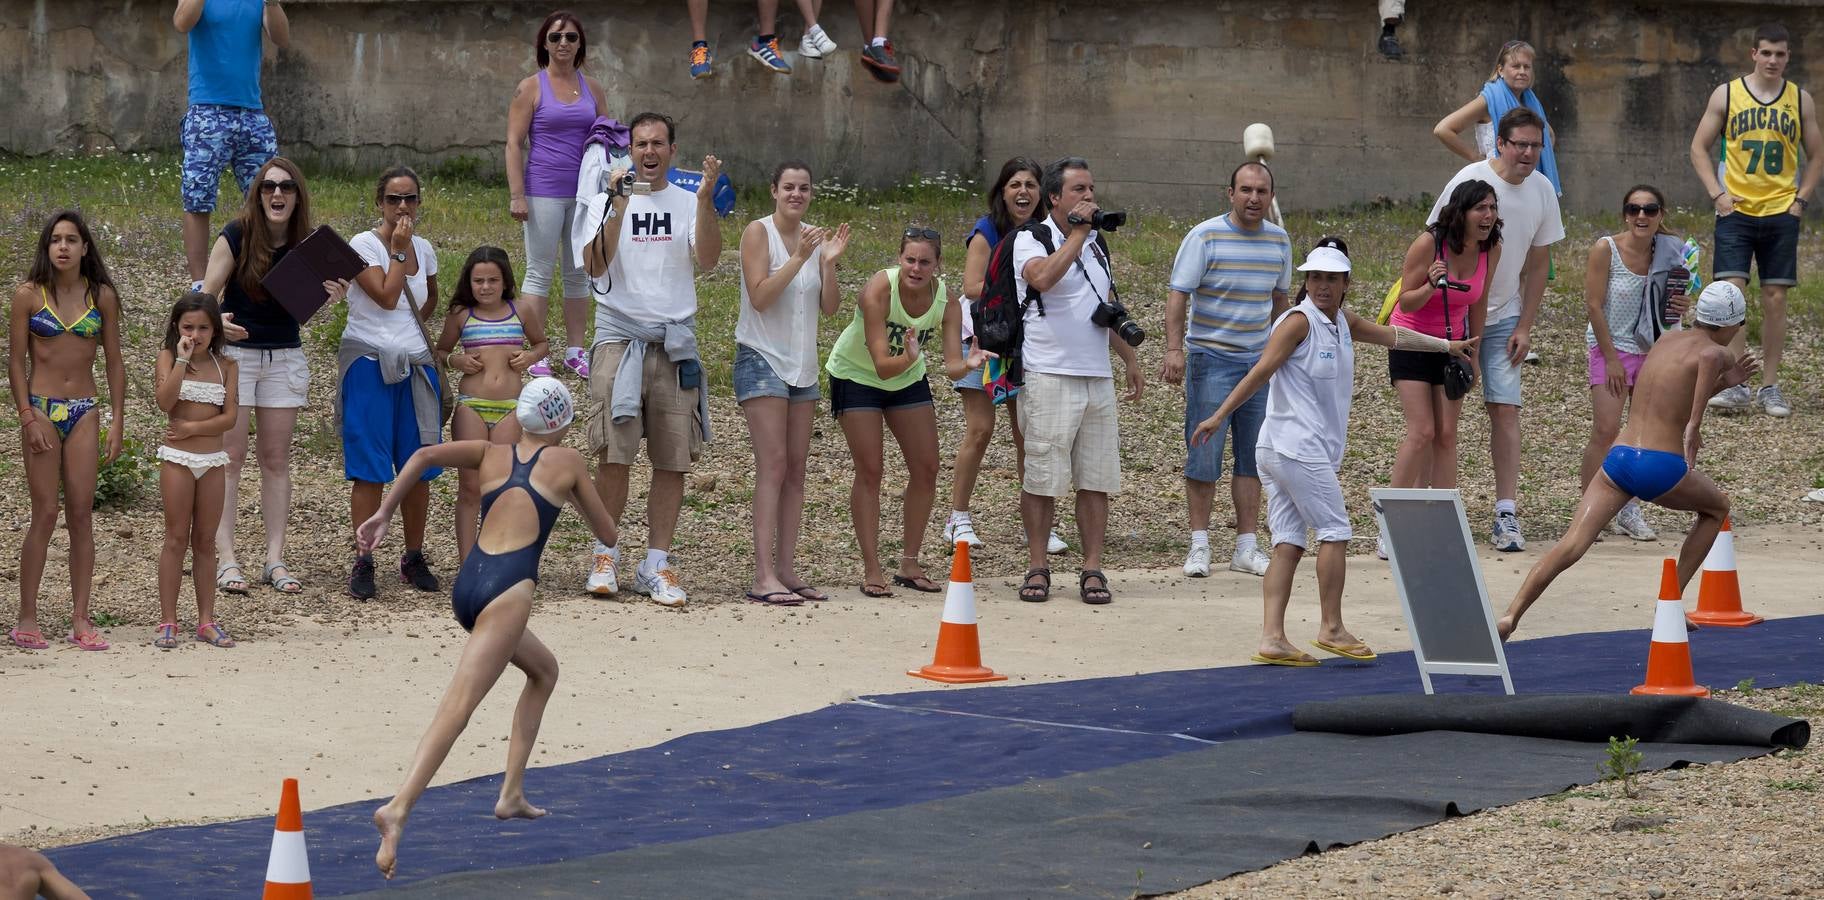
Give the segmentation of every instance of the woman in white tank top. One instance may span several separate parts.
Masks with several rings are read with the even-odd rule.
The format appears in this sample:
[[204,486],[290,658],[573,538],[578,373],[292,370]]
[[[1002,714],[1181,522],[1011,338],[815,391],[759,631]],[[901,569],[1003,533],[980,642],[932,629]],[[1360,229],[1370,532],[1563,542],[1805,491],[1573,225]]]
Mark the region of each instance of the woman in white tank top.
[[1286,636],[1284,622],[1294,571],[1307,547],[1307,529],[1317,532],[1320,626],[1313,647],[1354,660],[1373,660],[1376,654],[1343,626],[1341,607],[1348,541],[1353,536],[1338,477],[1344,451],[1354,378],[1354,340],[1390,347],[1461,354],[1476,341],[1449,341],[1390,325],[1379,325],[1343,307],[1351,270],[1346,245],[1340,238],[1321,238],[1299,270],[1306,273],[1297,304],[1278,317],[1263,355],[1216,412],[1197,427],[1192,440],[1199,445],[1209,440],[1229,414],[1270,380],[1268,413],[1257,442],[1257,464],[1268,501],[1268,517],[1273,544],[1270,566],[1263,583],[1264,615],[1261,644],[1251,660],[1267,665],[1317,666],[1319,660],[1296,648]]
[[752,602],[791,606],[828,597],[799,578],[793,568],[803,505],[805,469],[819,389],[818,319],[837,312],[840,299],[835,267],[848,242],[849,225],[825,230],[802,222],[813,193],[811,169],[804,162],[790,161],[778,165],[772,177],[773,214],[748,224],[740,242],[742,268],[734,377],[735,395],[748,423],[756,458],[752,524],[756,560],[753,584],[746,597]]

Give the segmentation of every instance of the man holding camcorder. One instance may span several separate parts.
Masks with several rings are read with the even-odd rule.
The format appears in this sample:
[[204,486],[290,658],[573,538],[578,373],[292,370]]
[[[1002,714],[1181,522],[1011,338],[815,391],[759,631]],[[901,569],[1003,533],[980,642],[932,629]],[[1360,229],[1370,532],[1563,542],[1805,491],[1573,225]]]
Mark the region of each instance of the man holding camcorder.
[[1084,559],[1078,590],[1084,603],[1105,604],[1113,598],[1100,566],[1107,521],[1108,495],[1120,491],[1119,434],[1109,347],[1122,358],[1130,401],[1139,399],[1144,385],[1134,348],[1145,338],[1116,296],[1106,241],[1098,231],[1113,231],[1125,222],[1125,214],[1098,209],[1093,178],[1085,160],[1067,156],[1046,168],[1042,186],[1050,201],[1050,215],[1013,236],[1015,295],[1024,297],[1029,286],[1040,294],[1025,310],[1021,359],[1026,373],[1018,411],[1026,449],[1020,504],[1031,566],[1020,589],[1020,599],[1037,602],[1049,599],[1050,575],[1045,552],[1057,498],[1077,489],[1076,513]]

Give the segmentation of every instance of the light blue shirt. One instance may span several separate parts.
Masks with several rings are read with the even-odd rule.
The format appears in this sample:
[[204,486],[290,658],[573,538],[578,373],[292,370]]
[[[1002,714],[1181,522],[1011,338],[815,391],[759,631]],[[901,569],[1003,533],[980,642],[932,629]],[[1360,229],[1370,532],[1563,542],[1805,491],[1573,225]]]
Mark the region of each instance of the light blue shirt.
[[1258,356],[1269,337],[1274,291],[1289,291],[1293,257],[1286,230],[1267,220],[1251,232],[1235,226],[1226,213],[1198,224],[1185,236],[1174,261],[1169,282],[1171,289],[1190,295],[1187,348],[1194,351],[1225,351]]

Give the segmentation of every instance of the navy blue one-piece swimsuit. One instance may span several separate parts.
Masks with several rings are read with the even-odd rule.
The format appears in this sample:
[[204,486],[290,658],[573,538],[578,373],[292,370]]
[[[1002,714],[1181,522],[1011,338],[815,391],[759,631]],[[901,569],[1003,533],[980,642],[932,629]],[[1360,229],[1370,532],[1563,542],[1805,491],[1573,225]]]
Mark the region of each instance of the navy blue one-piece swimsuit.
[[505,492],[519,487],[528,494],[538,515],[540,528],[536,541],[519,549],[496,555],[483,552],[477,543],[463,562],[452,588],[452,607],[457,621],[467,631],[471,631],[482,610],[505,590],[526,579],[537,582],[540,557],[562,507],[547,500],[531,483],[529,477],[545,447],[541,447],[529,460],[521,463],[515,446],[509,449],[513,456],[513,466],[508,479],[481,498],[481,514],[483,522],[495,501]]

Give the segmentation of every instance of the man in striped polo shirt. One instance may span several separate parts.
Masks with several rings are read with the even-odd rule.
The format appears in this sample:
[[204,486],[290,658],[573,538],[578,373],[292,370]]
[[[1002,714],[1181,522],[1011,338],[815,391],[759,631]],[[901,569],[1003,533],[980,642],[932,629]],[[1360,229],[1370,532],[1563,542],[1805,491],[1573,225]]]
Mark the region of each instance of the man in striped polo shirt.
[[1256,538],[1262,488],[1255,467],[1255,445],[1267,410],[1266,387],[1234,412],[1210,442],[1197,447],[1190,441],[1197,424],[1212,415],[1259,359],[1273,321],[1287,309],[1293,258],[1286,230],[1265,219],[1273,201],[1273,174],[1262,164],[1249,161],[1232,172],[1227,193],[1231,210],[1194,226],[1181,243],[1171,272],[1166,319],[1166,348],[1160,376],[1169,383],[1185,385],[1186,488],[1191,540],[1184,571],[1188,577],[1207,577],[1210,565],[1208,531],[1217,480],[1221,477],[1224,431],[1232,433],[1233,459],[1231,494],[1236,514],[1236,545],[1229,569],[1264,576],[1269,561]]

